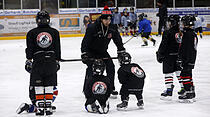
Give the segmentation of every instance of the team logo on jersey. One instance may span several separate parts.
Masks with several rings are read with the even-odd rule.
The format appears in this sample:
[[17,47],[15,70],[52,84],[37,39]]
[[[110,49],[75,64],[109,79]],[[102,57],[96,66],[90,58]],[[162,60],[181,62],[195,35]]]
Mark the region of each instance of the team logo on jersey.
[[175,40],[176,38],[177,43],[181,43],[182,39],[182,35],[181,37],[180,33],[176,33],[175,36]]
[[46,48],[50,46],[52,43],[52,37],[49,33],[45,32],[40,33],[37,37],[37,42],[38,46],[42,48]]
[[109,33],[107,37],[107,38],[111,39],[109,38],[112,38],[112,33]]
[[132,67],[131,70],[132,73],[136,76],[140,78],[143,78],[144,76],[144,74],[143,70],[139,69],[141,68],[136,67]]
[[102,82],[98,81],[100,82],[95,82],[92,87],[92,90],[93,94],[105,94],[107,90],[107,85],[103,82]]

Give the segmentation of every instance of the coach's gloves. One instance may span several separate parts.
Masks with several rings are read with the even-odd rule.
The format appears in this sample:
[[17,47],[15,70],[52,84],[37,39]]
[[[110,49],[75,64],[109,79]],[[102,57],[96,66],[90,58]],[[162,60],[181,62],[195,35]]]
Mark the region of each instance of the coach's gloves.
[[120,50],[117,51],[118,57],[117,55],[118,59],[123,55],[123,53],[127,53],[126,52],[125,50],[118,51]]
[[57,66],[56,71],[58,71],[60,70],[60,62],[56,60],[56,68]]
[[91,58],[91,54],[87,52],[83,52],[81,55],[82,61],[84,64],[87,64],[91,61],[89,59]]
[[162,55],[157,51],[156,54],[156,58],[159,63],[162,63],[165,57]]
[[32,60],[26,60],[25,65],[25,69],[28,73],[32,73],[32,64],[33,64]]

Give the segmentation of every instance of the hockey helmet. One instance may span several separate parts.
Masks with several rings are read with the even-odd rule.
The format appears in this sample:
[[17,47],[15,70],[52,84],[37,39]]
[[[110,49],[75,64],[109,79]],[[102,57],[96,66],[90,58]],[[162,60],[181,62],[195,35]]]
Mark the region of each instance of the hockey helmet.
[[138,16],[138,17],[140,21],[144,19],[144,13],[143,13]]
[[134,12],[134,8],[132,6],[130,9],[130,12]]
[[168,23],[173,27],[174,26],[179,26],[180,20],[180,16],[178,15],[170,15],[167,19]]
[[50,21],[50,16],[48,12],[44,10],[43,10],[39,12],[38,12],[36,16],[36,23],[39,25],[49,25]]
[[181,20],[182,24],[185,26],[194,26],[194,21],[195,23],[196,19],[193,15],[186,15],[182,17]]
[[109,6],[105,6],[103,10],[102,11],[101,15],[101,19],[110,19],[111,20],[112,15],[112,11],[107,7]]
[[104,60],[98,59],[97,59],[93,62],[92,69],[94,75],[103,75],[105,69],[105,65],[103,61]]
[[118,60],[120,65],[126,64],[130,64],[131,62],[131,57],[129,53],[125,52],[122,53],[118,55]]

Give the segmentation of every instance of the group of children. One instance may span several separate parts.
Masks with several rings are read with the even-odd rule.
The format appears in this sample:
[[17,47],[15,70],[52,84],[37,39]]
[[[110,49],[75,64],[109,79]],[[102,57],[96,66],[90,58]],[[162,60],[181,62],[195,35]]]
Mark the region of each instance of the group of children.
[[[174,87],[173,82],[173,76],[175,72],[176,76],[177,77],[181,87],[181,90],[177,93],[181,96],[177,97],[179,98],[181,102],[194,102],[195,96],[195,89],[192,77],[192,69],[194,69],[195,61],[196,61],[197,47],[198,39],[196,34],[194,30],[194,23],[196,20],[194,16],[192,15],[185,15],[181,19],[179,15],[170,15],[167,20],[167,29],[163,33],[162,40],[158,50],[156,54],[157,54],[157,61],[161,63],[163,63],[163,74],[165,74],[165,82],[166,90],[162,93],[161,94],[161,99],[166,100],[171,100],[171,99],[173,92]],[[183,30],[181,31],[179,25],[180,27],[180,20],[183,26]]]
[[[177,93],[181,95],[178,98],[182,101],[193,102],[195,97],[195,89],[194,84],[192,78],[192,69],[194,69],[197,51],[197,47],[198,39],[193,27],[196,20],[194,16],[190,15],[183,16],[181,19],[184,29],[181,31],[179,26],[180,20],[180,16],[176,15],[170,15],[167,21],[168,27],[163,34],[161,43],[157,52],[157,61],[163,64],[163,72],[165,75],[165,80],[166,90],[161,95],[161,99],[170,99],[172,95],[174,86],[173,83],[173,77],[174,71],[181,85],[181,90]],[[137,106],[142,109],[144,105],[142,93],[143,93],[144,81],[146,75],[143,69],[139,65],[135,63],[131,63],[131,55],[123,50],[122,52],[118,53],[118,59],[120,66],[118,70],[118,79],[121,85],[120,93],[122,102],[117,105],[117,110],[126,109],[128,105],[129,95],[132,94],[136,96],[137,100]],[[88,112],[95,113],[105,114],[109,112],[109,98],[113,88],[109,77],[104,75],[103,74],[105,70],[106,66],[103,59],[93,59],[91,64],[92,76],[86,84],[87,87],[84,92],[86,99],[85,108]],[[24,111],[31,112],[36,112],[36,115],[44,115],[44,111],[48,115],[52,115],[52,110],[57,109],[52,105],[58,92],[57,91],[56,85],[52,84],[50,86],[50,94],[45,92],[49,90],[47,90],[38,92],[36,90],[42,86],[37,87],[36,85],[30,84],[30,98],[33,104],[28,104],[24,103],[18,108],[17,113],[19,114]],[[139,25],[140,29],[136,35],[141,34],[142,37],[149,39],[155,44],[155,40],[150,37],[149,36],[151,32],[151,28],[146,29],[144,25],[149,25],[149,21],[144,20],[145,14],[141,14],[139,17],[140,21]],[[49,14],[43,11],[38,13],[37,18],[38,28],[48,27],[47,29],[52,29],[48,26],[49,24]],[[47,61],[50,55],[48,51],[48,53],[44,53],[38,57],[34,58],[35,64],[37,58],[40,63],[40,56],[44,56]],[[32,66],[26,63],[26,70],[31,74],[36,71],[31,72]],[[54,65],[53,69],[55,73],[59,70],[59,64],[52,63]],[[58,58],[60,61],[60,54],[58,54]],[[47,94],[43,96],[42,92]],[[28,39],[34,39],[29,37],[28,37]],[[48,105],[50,99],[50,103],[48,107]]]
[[130,8],[130,12],[129,13],[127,8],[124,9],[122,15],[119,11],[118,7],[117,6],[114,10],[113,15],[113,24],[115,24],[118,28],[122,32],[123,36],[129,36],[129,27],[130,29],[130,34],[133,35],[136,33],[136,25],[138,18],[137,20],[137,15],[134,11],[134,8]]

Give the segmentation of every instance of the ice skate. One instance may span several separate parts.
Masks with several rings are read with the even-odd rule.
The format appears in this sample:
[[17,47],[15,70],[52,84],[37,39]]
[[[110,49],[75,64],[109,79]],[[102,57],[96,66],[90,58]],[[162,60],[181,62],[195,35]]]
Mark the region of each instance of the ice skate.
[[167,88],[167,90],[166,90],[162,93],[161,94],[161,98],[159,99],[163,100],[170,101],[172,100],[172,96],[174,85],[172,85],[171,88]]
[[114,90],[113,90],[111,94],[110,98],[115,99],[117,99],[118,92]]
[[120,110],[118,111],[122,110],[126,110],[128,105],[128,100],[123,100],[122,103],[121,103],[117,105],[117,110]]
[[17,114],[20,114],[24,111],[28,111],[29,109],[29,105],[26,103],[22,103],[18,108],[16,111]]
[[45,112],[45,106],[44,102],[38,102],[37,105],[38,105],[37,110],[35,114],[37,116],[44,116]]
[[145,41],[143,45],[140,45],[143,47],[148,46],[148,42]]
[[182,103],[192,103],[196,101],[195,98],[195,93],[191,91],[186,91],[184,94],[178,97],[179,98],[179,102]]
[[143,109],[144,104],[143,99],[139,99],[137,105],[139,109]]
[[45,112],[44,114],[44,108],[37,108],[37,112],[35,113],[37,117],[38,116],[44,116]]
[[185,89],[183,88],[181,88],[178,92],[179,95],[183,95],[185,93]]
[[156,40],[152,39],[153,45],[154,47],[156,43]]
[[96,101],[96,105],[99,105],[98,112],[101,114],[107,114],[109,111],[109,101],[107,100],[105,104],[101,104],[101,106],[97,100]]
[[97,113],[99,108],[98,104],[97,106],[95,102],[91,104],[88,104],[86,107],[85,105],[85,109],[87,110],[87,112],[93,113]]

